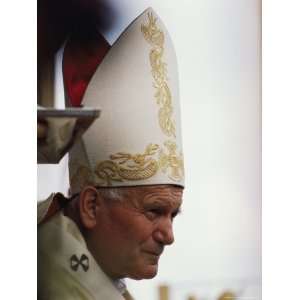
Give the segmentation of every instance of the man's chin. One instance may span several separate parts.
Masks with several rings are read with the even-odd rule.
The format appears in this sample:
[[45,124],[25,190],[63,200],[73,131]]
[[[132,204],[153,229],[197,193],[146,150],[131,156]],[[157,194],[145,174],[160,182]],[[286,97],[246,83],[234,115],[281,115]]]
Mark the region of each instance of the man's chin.
[[158,267],[156,266],[152,266],[153,268],[153,270],[149,271],[148,272],[145,276],[144,279],[150,279],[154,278],[157,274],[158,270]]
[[158,269],[158,265],[148,265],[145,269],[140,272],[137,273],[132,276],[129,277],[136,280],[148,279],[151,279],[155,277],[157,275]]

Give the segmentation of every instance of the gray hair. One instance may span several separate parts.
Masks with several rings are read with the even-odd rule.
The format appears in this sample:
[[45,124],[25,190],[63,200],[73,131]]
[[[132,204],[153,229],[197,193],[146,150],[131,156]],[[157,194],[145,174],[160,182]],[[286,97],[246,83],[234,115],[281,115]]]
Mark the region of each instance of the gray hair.
[[[110,201],[122,201],[128,197],[128,192],[127,194],[126,189],[113,187],[96,187],[95,185],[95,187],[99,193],[105,200]],[[69,198],[71,200],[75,199],[78,200],[79,198],[80,193],[76,193]]]
[[104,187],[106,188],[101,187],[97,187],[97,189],[103,198],[108,200],[109,201],[123,201],[126,197],[124,190],[120,188],[110,187]]

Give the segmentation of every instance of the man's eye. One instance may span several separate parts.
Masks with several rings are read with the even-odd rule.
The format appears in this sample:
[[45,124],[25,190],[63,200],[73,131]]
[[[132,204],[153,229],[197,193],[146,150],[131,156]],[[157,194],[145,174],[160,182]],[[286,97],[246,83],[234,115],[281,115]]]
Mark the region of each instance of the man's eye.
[[174,219],[180,212],[180,210],[176,210],[174,213],[173,212],[171,216],[172,218],[173,221]]
[[161,215],[161,211],[158,209],[150,209],[145,212],[145,213],[148,218],[152,220],[152,219],[156,219],[155,218],[160,216]]
[[173,213],[171,216],[172,217],[172,221],[177,215],[177,213]]

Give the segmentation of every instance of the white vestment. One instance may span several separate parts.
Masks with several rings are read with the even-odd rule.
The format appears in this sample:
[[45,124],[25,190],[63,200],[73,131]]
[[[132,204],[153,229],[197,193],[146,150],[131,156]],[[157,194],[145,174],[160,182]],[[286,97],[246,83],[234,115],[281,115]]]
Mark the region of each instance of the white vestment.
[[[124,298],[114,282],[103,272],[87,248],[85,241],[80,231],[75,223],[69,218],[63,215],[63,211],[59,211],[45,222],[38,225],[38,300],[124,300]],[[46,208],[44,203],[39,204],[38,216],[40,220]],[[54,195],[52,195],[47,199],[49,204]]]

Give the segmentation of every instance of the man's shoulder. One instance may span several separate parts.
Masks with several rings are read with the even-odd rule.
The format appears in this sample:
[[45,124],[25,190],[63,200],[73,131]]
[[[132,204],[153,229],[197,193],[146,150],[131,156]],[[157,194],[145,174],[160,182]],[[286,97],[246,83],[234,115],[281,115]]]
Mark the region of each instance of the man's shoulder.
[[64,195],[60,193],[51,193],[47,199],[40,201],[38,201],[37,208],[37,224],[39,225],[45,222],[59,211],[61,210],[65,203],[65,202],[69,201],[69,199],[64,197]]
[[93,300],[95,299],[91,293],[75,278],[68,273],[62,268],[57,268],[50,259],[47,264],[44,258],[42,269],[39,270],[38,283],[38,299],[41,300]]

